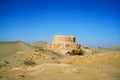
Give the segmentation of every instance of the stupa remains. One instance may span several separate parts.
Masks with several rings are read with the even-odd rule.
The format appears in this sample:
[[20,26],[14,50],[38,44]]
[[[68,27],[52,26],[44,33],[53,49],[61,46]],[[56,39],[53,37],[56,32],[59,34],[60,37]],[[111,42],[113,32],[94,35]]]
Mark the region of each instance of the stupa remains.
[[45,49],[51,50],[58,53],[65,54],[72,51],[73,50],[77,50],[81,49],[87,54],[91,54],[91,51],[82,47],[80,44],[76,43],[76,40],[74,36],[68,36],[56,35],[55,37],[54,35],[53,42],[50,43],[45,46]]

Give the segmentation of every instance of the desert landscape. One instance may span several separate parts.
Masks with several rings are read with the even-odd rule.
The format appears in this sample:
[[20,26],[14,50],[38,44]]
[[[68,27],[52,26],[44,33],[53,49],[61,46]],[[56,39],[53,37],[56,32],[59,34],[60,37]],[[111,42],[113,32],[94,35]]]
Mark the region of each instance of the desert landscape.
[[0,80],[120,80],[120,0],[0,0]]
[[[76,40],[72,40],[76,43],[68,42],[70,37],[62,36],[61,40],[57,39],[53,40],[53,42],[52,43],[42,42],[36,42],[32,44],[31,45],[24,42],[19,41],[13,42],[0,42],[0,80],[119,80],[120,78],[120,47],[108,48],[89,48],[90,52],[91,51],[89,55],[85,54],[77,54],[73,53],[73,55],[60,53],[56,53],[56,48],[58,52],[58,50],[59,46],[60,48],[59,50],[61,53],[62,49],[64,53],[66,49],[70,52],[70,51],[73,47],[69,46],[70,48],[69,50],[68,47],[61,48],[61,47],[63,43],[66,44],[78,44],[74,41]],[[50,50],[46,49],[46,45],[47,47],[51,44],[57,46],[52,48],[52,50]],[[61,45],[58,46],[57,45],[62,39],[62,41]],[[84,50],[89,50],[81,46],[80,48],[84,48],[83,51],[84,53]],[[58,42],[58,43],[54,43],[54,42]]]

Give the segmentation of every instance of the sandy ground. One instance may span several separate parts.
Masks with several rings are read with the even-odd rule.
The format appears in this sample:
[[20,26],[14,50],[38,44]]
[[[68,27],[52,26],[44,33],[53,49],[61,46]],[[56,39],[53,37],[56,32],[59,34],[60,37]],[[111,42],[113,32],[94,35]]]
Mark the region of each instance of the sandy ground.
[[[8,57],[1,61],[0,74],[0,80],[120,80],[120,54],[118,51],[117,53],[105,54],[98,54],[90,56],[66,56],[62,58],[58,59],[55,59],[45,55],[39,55],[34,53],[28,54],[25,53],[21,54],[18,53],[13,56]],[[32,55],[32,60],[35,61],[36,64],[32,65],[26,65],[23,63],[26,58],[30,58]]]

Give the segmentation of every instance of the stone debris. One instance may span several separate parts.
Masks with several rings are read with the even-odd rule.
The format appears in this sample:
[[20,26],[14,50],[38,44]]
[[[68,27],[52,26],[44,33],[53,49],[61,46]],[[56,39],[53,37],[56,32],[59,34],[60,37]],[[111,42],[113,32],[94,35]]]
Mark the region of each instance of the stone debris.
[[65,54],[72,51],[73,50],[77,50],[82,49],[85,53],[90,54],[92,53],[91,50],[83,48],[80,44],[76,43],[76,38],[73,36],[68,36],[56,35],[55,37],[54,35],[53,42],[50,43],[45,46],[45,49],[52,50],[53,51],[64,55]]

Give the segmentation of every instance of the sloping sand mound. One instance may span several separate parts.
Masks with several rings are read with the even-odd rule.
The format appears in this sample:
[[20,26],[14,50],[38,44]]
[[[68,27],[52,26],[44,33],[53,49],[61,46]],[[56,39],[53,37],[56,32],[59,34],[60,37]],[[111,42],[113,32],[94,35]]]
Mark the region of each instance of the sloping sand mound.
[[18,51],[25,51],[29,52],[34,51],[33,47],[28,44],[18,41],[16,42],[0,42],[0,58],[2,58],[8,56],[12,54],[14,54]]

